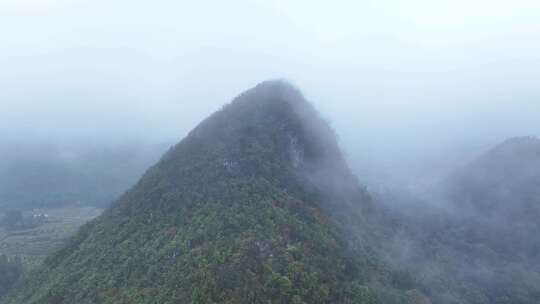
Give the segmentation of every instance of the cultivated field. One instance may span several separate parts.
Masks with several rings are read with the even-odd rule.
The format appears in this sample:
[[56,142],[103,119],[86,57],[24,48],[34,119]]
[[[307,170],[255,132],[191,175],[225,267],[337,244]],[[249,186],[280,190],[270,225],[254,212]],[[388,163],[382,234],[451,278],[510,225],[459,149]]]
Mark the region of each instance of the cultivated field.
[[45,223],[33,228],[10,231],[0,228],[0,255],[4,254],[10,256],[18,256],[22,258],[24,263],[27,268],[31,268],[38,264],[50,253],[57,249],[71,236],[75,233],[80,226],[99,215],[104,210],[92,207],[65,207],[67,208],[44,209],[40,211],[49,215]]

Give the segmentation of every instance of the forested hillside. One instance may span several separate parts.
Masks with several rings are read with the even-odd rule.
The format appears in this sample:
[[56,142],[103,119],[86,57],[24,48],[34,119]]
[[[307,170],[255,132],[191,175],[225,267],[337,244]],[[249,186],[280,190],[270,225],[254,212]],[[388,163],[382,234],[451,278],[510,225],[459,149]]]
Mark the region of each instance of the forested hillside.
[[492,149],[477,159],[459,169],[432,190],[427,203],[404,203],[409,210],[398,214],[402,226],[387,250],[393,265],[406,269],[415,275],[421,289],[425,290],[435,303],[476,303],[480,304],[507,303],[531,304],[540,302],[540,221],[540,140],[528,137],[510,139]]
[[9,258],[5,255],[1,254],[0,257],[0,301],[11,289],[17,282],[23,273],[23,266],[21,260],[17,258]]
[[280,81],[263,83],[239,96],[231,103],[205,120],[149,170],[137,184],[117,201],[103,215],[84,226],[65,248],[49,257],[41,268],[33,273],[10,298],[8,303],[302,303],[423,303],[425,297],[411,285],[407,275],[387,267],[374,253],[374,232],[386,230],[374,225],[377,210],[369,196],[350,172],[337,145],[333,132],[296,89]]

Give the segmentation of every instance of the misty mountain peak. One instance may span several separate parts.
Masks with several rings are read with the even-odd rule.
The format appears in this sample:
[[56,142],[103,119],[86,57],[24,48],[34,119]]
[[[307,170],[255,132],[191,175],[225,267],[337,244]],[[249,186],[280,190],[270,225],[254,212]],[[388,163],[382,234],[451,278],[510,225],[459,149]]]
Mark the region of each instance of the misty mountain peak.
[[[297,88],[282,80],[264,81],[239,95],[228,104],[205,120],[194,129],[185,140],[170,151],[164,160],[174,159],[176,155],[182,155],[186,145],[197,147],[202,151],[212,151],[216,161],[222,164],[231,174],[264,175],[272,174],[273,170],[284,172],[293,171],[296,176],[302,175],[314,177],[323,174],[339,176],[338,180],[342,181],[346,179],[353,180],[352,175],[339,148],[335,133],[314,107],[308,102]],[[274,165],[268,167],[269,162]]]
[[505,140],[504,142],[494,148],[491,152],[499,155],[503,155],[519,157],[540,157],[540,139],[532,136],[525,136],[523,137],[516,137]]
[[275,80],[270,80],[264,81],[258,84],[254,87],[244,92],[239,96],[255,96],[258,98],[267,98],[276,100],[277,99],[285,100],[289,102],[295,102],[303,100],[304,98],[300,90],[293,85],[287,81],[282,79],[277,79]]
[[[269,303],[271,299],[275,303],[363,303],[374,297],[375,290],[368,287],[371,281],[390,275],[380,267],[369,268],[375,261],[368,256],[366,248],[372,232],[381,228],[368,229],[372,222],[364,221],[363,214],[373,203],[353,176],[345,163],[332,130],[300,92],[286,83],[272,81],[263,83],[241,94],[231,102],[199,124],[188,136],[168,151],[160,161],[146,172],[137,184],[117,201],[101,216],[83,228],[65,248],[47,260],[37,276],[28,282],[25,289],[15,295],[25,303],[91,303],[92,298],[102,303],[136,302],[153,303],[157,299],[164,303]],[[119,289],[119,294],[101,296],[94,286]],[[344,230],[348,223],[362,233],[352,239]],[[80,279],[73,280],[71,274],[76,272]],[[155,290],[154,294],[145,294],[144,290]],[[87,301],[79,301],[83,292]]]

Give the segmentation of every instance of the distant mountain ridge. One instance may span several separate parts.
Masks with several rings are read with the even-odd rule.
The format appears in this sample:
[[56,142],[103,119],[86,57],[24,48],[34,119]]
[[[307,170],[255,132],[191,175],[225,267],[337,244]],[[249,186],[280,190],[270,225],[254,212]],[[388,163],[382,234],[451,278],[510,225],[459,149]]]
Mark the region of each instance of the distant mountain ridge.
[[463,303],[485,304],[500,303],[514,303],[527,304],[540,303],[540,220],[540,140],[533,137],[519,137],[506,140],[455,172],[433,190],[450,212],[433,212],[417,217],[401,218],[406,227],[392,244],[396,267],[408,267],[418,280],[420,288],[430,295],[434,303],[446,304]]
[[68,148],[58,144],[42,144],[31,142],[25,144],[15,143],[2,143],[0,150],[3,160],[0,166],[0,212],[11,209],[24,210],[35,208],[47,208],[78,205],[89,206],[105,207],[135,183],[149,165],[156,161],[159,156],[168,147],[165,145],[135,142],[123,144],[118,144],[108,148],[82,145]]
[[540,216],[540,139],[533,137],[518,137],[509,139],[498,145],[470,164],[452,175],[444,186],[448,188],[448,195],[451,201],[458,206],[492,214],[499,212],[516,212],[522,208],[526,208],[520,216]]

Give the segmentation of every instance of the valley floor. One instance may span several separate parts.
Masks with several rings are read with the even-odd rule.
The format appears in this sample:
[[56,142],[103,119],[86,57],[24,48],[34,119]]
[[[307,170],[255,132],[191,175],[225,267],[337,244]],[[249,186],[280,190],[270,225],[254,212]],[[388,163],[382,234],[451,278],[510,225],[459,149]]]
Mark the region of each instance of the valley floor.
[[0,228],[0,255],[6,255],[9,257],[13,257],[17,256],[21,258],[26,268],[30,269],[38,265],[48,254],[61,247],[67,239],[75,233],[80,226],[101,214],[103,209],[91,207],[63,207],[65,208],[45,209],[40,211],[49,215],[46,221],[36,227],[11,231]]

